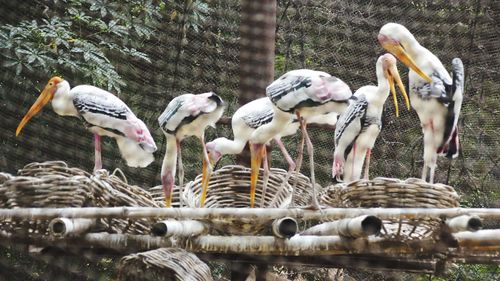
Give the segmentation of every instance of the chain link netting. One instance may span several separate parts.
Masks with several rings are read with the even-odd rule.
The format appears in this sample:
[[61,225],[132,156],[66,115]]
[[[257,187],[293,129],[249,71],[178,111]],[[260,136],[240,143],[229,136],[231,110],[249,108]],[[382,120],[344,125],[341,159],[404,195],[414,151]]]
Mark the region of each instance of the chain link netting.
[[[456,160],[439,159],[436,180],[454,186],[462,197],[462,207],[500,207],[499,191],[500,173],[499,163],[500,138],[498,109],[500,105],[499,81],[500,49],[499,23],[500,3],[492,0],[362,1],[279,0],[277,4],[276,26],[275,78],[292,69],[307,68],[329,72],[347,82],[353,91],[364,85],[376,83],[375,64],[378,56],[385,53],[376,40],[379,28],[386,22],[397,22],[407,26],[421,44],[436,54],[449,70],[453,57],[460,57],[464,63],[466,74],[463,108],[459,122],[461,153]],[[149,127],[160,149],[155,154],[156,161],[145,169],[129,168],[120,157],[115,142],[106,138],[103,148],[103,166],[111,170],[119,166],[133,183],[147,188],[159,184],[161,163],[165,150],[165,139],[157,124],[157,118],[172,98],[184,92],[199,93],[213,90],[225,99],[227,106],[224,116],[230,117],[239,106],[239,46],[241,3],[235,0],[194,1],[172,1],[179,6],[159,12],[158,22],[151,23],[152,34],[134,46],[150,60],[132,59],[120,52],[106,51],[107,58],[124,82],[118,95]],[[63,159],[68,165],[91,170],[93,165],[93,139],[78,119],[59,116],[47,109],[28,124],[20,137],[15,137],[15,128],[50,76],[26,66],[19,72],[3,58],[0,86],[2,129],[0,133],[0,171],[13,173],[28,163]],[[387,101],[384,109],[383,128],[373,151],[370,175],[402,178],[419,177],[422,165],[422,135],[416,111],[402,108],[399,119],[395,117],[393,102]],[[0,23],[4,29],[21,23],[69,17],[76,21],[66,6],[71,5],[71,1],[23,1],[1,0]],[[333,147],[333,129],[311,127],[310,132],[315,148],[316,179],[323,186],[330,185]],[[187,139],[182,143],[186,182],[201,172],[201,147],[197,139]],[[89,74],[61,69],[53,72],[64,76],[72,85],[90,84]],[[221,136],[233,137],[229,123],[225,122],[206,132],[206,141]],[[284,140],[292,156],[296,157],[300,133]],[[277,148],[271,154],[273,167],[286,168],[286,163]],[[92,11],[104,11],[92,2],[106,5],[108,1],[79,1]],[[79,34],[93,37],[93,28],[81,24]],[[124,1],[144,5],[160,5],[165,1]],[[235,164],[235,156],[223,157],[220,165]],[[402,80],[407,84],[407,68],[399,64]],[[102,15],[103,22],[108,23],[113,20],[113,14]],[[352,277],[356,280],[384,280],[365,276]],[[308,165],[306,156],[301,171],[308,176]],[[128,43],[115,38],[113,42],[95,43]],[[255,93],[249,100],[259,97],[265,93]],[[29,64],[29,60],[21,62],[23,54],[19,53],[19,62]],[[11,46],[3,45],[0,49],[7,50]],[[0,262],[0,267],[10,267]]]

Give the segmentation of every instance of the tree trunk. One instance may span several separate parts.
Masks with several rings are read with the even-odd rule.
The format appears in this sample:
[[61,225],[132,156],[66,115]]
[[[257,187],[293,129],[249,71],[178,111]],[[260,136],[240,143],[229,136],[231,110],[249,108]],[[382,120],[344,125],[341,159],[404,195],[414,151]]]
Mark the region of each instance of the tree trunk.
[[[274,63],[275,41],[276,17],[276,1],[272,0],[242,0],[242,6],[240,32],[240,59],[239,86],[240,90],[238,102],[242,105],[259,97],[265,96],[265,88],[274,80]],[[248,166],[250,162],[249,151],[247,146],[237,158],[237,163],[241,165]]]

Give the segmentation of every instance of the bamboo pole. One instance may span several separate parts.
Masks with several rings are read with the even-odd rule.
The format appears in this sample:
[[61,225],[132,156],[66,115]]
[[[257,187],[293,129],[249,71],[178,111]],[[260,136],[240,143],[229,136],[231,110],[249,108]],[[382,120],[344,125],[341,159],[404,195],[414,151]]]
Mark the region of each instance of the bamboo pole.
[[463,231],[476,231],[482,228],[482,222],[480,218],[478,216],[462,215],[463,216],[459,216],[451,218],[446,220],[446,224],[448,227],[449,231],[453,233]]
[[306,230],[301,234],[306,235],[318,235],[322,236],[327,235],[340,235],[340,236],[353,238],[366,237],[370,235],[378,234],[380,232],[382,225],[382,220],[374,216],[365,216],[367,215],[354,218],[348,218],[331,222],[326,222],[312,227]]
[[289,238],[295,235],[298,231],[298,224],[296,220],[292,218],[288,217],[287,217],[275,220],[272,224],[272,231],[274,235],[275,236],[279,238]]
[[460,247],[471,248],[475,248],[480,247],[486,249],[495,249],[500,250],[500,229],[490,229],[486,230],[480,230],[473,232],[469,231],[465,231],[451,234],[457,240]]
[[153,218],[192,219],[196,220],[209,219],[245,219],[253,221],[266,221],[286,217],[305,220],[333,220],[368,215],[376,216],[382,219],[417,219],[443,217],[454,217],[462,215],[475,215],[483,218],[500,218],[500,208],[451,208],[447,209],[433,208],[335,208],[323,209],[319,211],[300,209],[238,208],[165,208],[143,207],[111,207],[105,208],[91,207],[89,208],[30,208],[0,209],[0,220],[15,219],[47,220],[58,217],[77,218],[115,218],[130,219]]
[[170,237],[172,236],[189,237],[208,233],[208,225],[199,221],[191,220],[180,221],[174,220],[166,220],[155,223],[152,227],[151,232],[154,236],[163,236]]
[[96,225],[96,219],[78,218],[73,219],[65,218],[54,218],[49,224],[48,228],[51,235],[55,237],[77,236],[82,234],[88,231],[92,227]]

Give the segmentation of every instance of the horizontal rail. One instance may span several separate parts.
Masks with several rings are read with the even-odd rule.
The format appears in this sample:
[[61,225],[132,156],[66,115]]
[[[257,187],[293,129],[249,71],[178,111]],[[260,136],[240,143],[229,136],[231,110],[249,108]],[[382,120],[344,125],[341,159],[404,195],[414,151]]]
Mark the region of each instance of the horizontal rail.
[[284,217],[290,217],[296,219],[308,220],[313,219],[332,220],[355,217],[365,215],[376,216],[382,219],[396,219],[449,218],[464,215],[475,215],[484,219],[491,218],[500,218],[500,208],[451,208],[447,209],[429,208],[329,208],[318,211],[301,209],[239,208],[165,208],[143,207],[109,207],[105,208],[89,207],[87,208],[30,208],[0,209],[0,220],[13,219],[47,220],[59,217],[74,218],[124,218],[131,219],[152,218],[159,219],[163,218],[178,219],[207,219],[246,220],[250,222],[272,220]]

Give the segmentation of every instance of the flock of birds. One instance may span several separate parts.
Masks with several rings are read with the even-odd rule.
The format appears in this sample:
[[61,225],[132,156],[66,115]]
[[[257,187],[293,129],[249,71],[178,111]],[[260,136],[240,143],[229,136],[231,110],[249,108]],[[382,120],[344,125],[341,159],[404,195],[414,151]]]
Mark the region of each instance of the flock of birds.
[[[214,126],[224,112],[224,102],[216,93],[185,94],[172,99],[158,119],[159,124],[167,139],[166,151],[161,170],[161,180],[165,196],[166,206],[170,208],[177,167],[181,187],[184,175],[181,154],[181,141],[186,137],[195,136],[199,139],[203,148],[203,159],[201,208],[204,204],[211,174],[215,163],[225,154],[239,154],[249,142],[251,157],[250,205],[254,207],[256,184],[261,165],[264,161],[264,173],[269,173],[266,146],[273,140],[277,143],[289,165],[288,176],[295,170],[299,172],[304,143],[309,155],[311,185],[315,186],[313,145],[307,131],[307,124],[314,123],[335,125],[332,177],[348,182],[360,179],[364,164],[364,178],[368,178],[371,151],[382,126],[381,119],[384,103],[392,92],[397,117],[399,112],[395,86],[397,84],[408,108],[413,107],[418,114],[423,132],[424,149],[422,179],[433,183],[438,154],[453,158],[458,155],[459,148],[457,123],[461,108],[464,85],[464,72],[461,59],[453,58],[451,76],[436,56],[419,44],[409,30],[400,24],[389,23],[380,28],[378,40],[382,47],[389,52],[379,57],[376,63],[377,86],[363,86],[353,94],[347,84],[340,79],[324,72],[306,69],[293,70],[286,73],[270,84],[266,90],[267,97],[257,99],[239,108],[232,117],[233,140],[222,137],[205,143],[204,134],[206,126]],[[53,77],[17,127],[16,136],[33,116],[41,110],[44,105],[51,101],[53,109],[58,115],[79,117],[84,120],[87,129],[94,134],[95,152],[95,170],[102,168],[101,155],[101,135],[115,138],[121,153],[129,166],[145,167],[154,161],[153,153],[158,149],[146,125],[136,117],[129,107],[113,94],[93,86],[85,85],[77,86],[71,89],[68,82],[59,77]],[[279,138],[294,134],[300,128],[302,135],[301,147],[296,164]],[[409,98],[401,81],[396,65],[396,58],[409,68]],[[316,209],[320,208],[314,188],[311,207]]]

